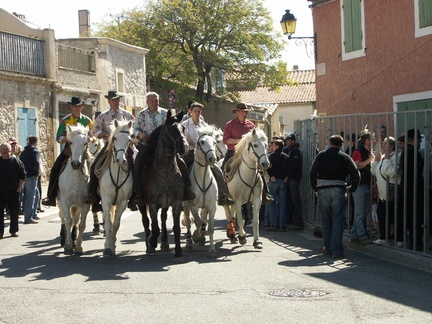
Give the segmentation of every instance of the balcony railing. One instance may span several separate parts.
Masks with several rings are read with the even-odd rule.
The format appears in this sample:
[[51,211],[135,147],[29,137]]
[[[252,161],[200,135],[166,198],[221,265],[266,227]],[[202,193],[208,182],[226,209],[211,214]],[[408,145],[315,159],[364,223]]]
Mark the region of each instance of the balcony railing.
[[45,76],[44,63],[44,41],[30,38],[18,35],[8,34],[10,33],[0,32],[0,69],[9,71],[34,75],[43,77]]
[[66,68],[80,71],[96,73],[96,58],[95,53],[92,49],[90,51],[61,44],[58,44],[58,63],[60,68]]

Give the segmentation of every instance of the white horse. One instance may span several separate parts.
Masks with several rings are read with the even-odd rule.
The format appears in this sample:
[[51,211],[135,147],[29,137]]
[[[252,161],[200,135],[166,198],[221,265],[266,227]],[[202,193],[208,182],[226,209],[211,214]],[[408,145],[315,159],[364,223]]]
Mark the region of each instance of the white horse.
[[[89,177],[89,170],[85,159],[87,152],[87,136],[89,128],[81,125],[73,126],[67,125],[67,137],[71,151],[71,156],[68,161],[65,168],[59,177],[59,192],[57,198],[59,209],[59,215],[63,224],[65,224],[66,235],[64,249],[64,254],[82,254],[82,239],[86,224],[86,219],[90,206],[89,204],[83,203],[87,194],[87,185]],[[73,246],[72,230],[79,225],[76,241],[75,250]]]
[[[91,165],[98,155],[102,150],[104,146],[104,140],[102,139],[97,139],[95,140],[89,140],[88,143],[88,150],[89,156],[87,160],[88,162],[88,168],[90,169]],[[99,221],[99,216],[97,211],[92,210],[93,218],[93,233],[96,235],[101,233],[101,229],[100,226],[104,224]]]
[[[246,242],[246,235],[244,229],[244,221],[242,215],[241,206],[246,203],[250,202],[253,206],[252,215],[253,232],[254,238],[253,246],[258,249],[262,249],[262,244],[259,240],[259,211],[262,204],[262,196],[263,184],[261,175],[259,169],[263,171],[267,169],[270,164],[267,155],[267,138],[264,132],[259,129],[255,129],[244,135],[240,141],[236,146],[234,156],[227,163],[225,167],[226,173],[226,179],[229,191],[235,203],[233,206],[224,206],[227,220],[232,225],[237,220],[239,231],[238,237],[240,244],[244,245]],[[235,212],[237,217],[233,217]]]
[[95,172],[99,179],[99,189],[104,217],[104,225],[106,238],[105,241],[103,257],[115,257],[115,250],[116,236],[119,228],[122,214],[126,208],[129,199],[132,193],[132,182],[133,180],[131,170],[126,158],[126,152],[129,146],[132,127],[132,121],[125,123],[121,123],[114,119],[114,128],[108,141],[107,154],[105,159],[101,159],[102,166],[96,165]]
[[[192,201],[184,201],[183,204],[184,215],[183,222],[187,229],[187,239],[186,248],[192,250],[192,240],[190,231],[191,225],[191,220],[189,216],[189,211],[191,211],[194,217],[196,229],[193,235],[193,240],[203,245],[205,244],[205,237],[204,235],[206,222],[208,225],[208,232],[210,241],[209,252],[210,256],[215,256],[216,252],[214,245],[214,217],[216,212],[217,206],[218,188],[214,177],[210,168],[216,161],[216,156],[215,147],[216,143],[213,134],[213,129],[210,125],[199,129],[199,136],[194,154],[194,161],[190,172],[191,188],[197,197]],[[201,220],[198,214],[198,208],[201,208]]]

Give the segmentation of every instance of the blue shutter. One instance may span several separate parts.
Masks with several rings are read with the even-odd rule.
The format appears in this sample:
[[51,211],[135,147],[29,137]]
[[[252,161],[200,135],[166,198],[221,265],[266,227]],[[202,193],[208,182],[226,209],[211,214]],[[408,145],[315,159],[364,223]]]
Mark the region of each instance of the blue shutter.
[[36,114],[36,110],[28,108],[18,108],[18,141],[20,145],[24,146],[27,144],[27,140],[28,136],[32,135],[37,136],[36,131],[36,121],[37,123]]

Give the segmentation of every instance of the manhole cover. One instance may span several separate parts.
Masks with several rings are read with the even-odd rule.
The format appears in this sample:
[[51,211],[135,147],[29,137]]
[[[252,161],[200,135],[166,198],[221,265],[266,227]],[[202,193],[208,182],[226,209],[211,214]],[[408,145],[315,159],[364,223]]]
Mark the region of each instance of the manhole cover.
[[279,297],[319,297],[325,295],[326,295],[326,293],[322,291],[316,290],[307,290],[287,289],[281,289],[279,290],[275,290],[270,292],[269,295]]

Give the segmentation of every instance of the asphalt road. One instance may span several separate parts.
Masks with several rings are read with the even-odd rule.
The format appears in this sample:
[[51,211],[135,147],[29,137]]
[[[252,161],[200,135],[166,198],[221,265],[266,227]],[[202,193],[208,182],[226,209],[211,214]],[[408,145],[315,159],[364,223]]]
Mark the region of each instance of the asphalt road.
[[[241,323],[432,323],[432,274],[387,261],[348,249],[346,260],[335,260],[320,253],[321,241],[307,232],[262,232],[263,250],[257,250],[252,247],[251,228],[247,228],[249,239],[245,246],[230,243],[225,234],[226,223],[222,208],[218,208],[215,235],[217,258],[208,258],[207,246],[194,245],[193,252],[183,251],[183,262],[177,262],[173,256],[173,235],[170,230],[170,252],[159,251],[153,256],[146,256],[143,229],[139,212],[125,211],[117,238],[117,258],[105,260],[102,256],[104,241],[103,235],[92,235],[92,218],[89,213],[83,245],[84,256],[65,256],[59,242],[60,222],[55,208],[40,214],[41,218],[38,225],[21,225],[18,238],[11,238],[6,229],[5,236],[0,242],[0,323],[9,323]],[[185,242],[183,227],[182,247]]]

